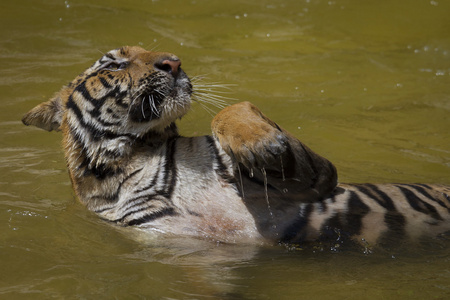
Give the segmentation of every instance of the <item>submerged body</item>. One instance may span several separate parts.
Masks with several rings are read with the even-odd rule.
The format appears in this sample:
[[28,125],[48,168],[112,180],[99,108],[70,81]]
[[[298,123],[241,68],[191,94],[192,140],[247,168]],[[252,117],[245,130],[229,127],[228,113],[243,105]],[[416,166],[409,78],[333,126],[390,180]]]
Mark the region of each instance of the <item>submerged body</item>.
[[74,189],[81,202],[103,219],[125,226],[138,226],[159,232],[207,237],[217,240],[231,242],[300,242],[325,238],[336,234],[374,244],[393,239],[436,235],[450,230],[450,189],[444,186],[392,184],[380,185],[337,185],[337,171],[329,161],[317,154],[265,116],[255,106],[246,102],[227,107],[216,116],[212,123],[213,136],[193,137],[179,137],[174,122],[189,110],[193,85],[181,68],[179,59],[172,54],[151,52],[135,47],[124,47],[108,53],[63,89],[52,99],[31,110],[23,119],[24,124],[37,126],[47,130],[62,130],[67,165]]

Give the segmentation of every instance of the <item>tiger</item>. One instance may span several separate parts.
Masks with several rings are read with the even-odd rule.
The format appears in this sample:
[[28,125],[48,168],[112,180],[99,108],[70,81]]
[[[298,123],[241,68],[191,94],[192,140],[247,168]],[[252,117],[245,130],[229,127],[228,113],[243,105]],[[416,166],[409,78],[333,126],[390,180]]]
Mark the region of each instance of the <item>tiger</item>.
[[47,101],[38,105],[25,114],[22,120],[25,125],[33,125],[48,131],[61,131],[64,155],[73,189],[80,202],[102,219],[119,226],[133,226],[150,233],[189,236],[230,243],[299,244],[330,239],[343,239],[373,245],[445,234],[450,230],[450,186],[423,184],[340,184],[335,166],[269,118],[250,102],[240,102],[223,108],[213,119],[211,125],[212,135],[185,137],[178,133],[176,122],[188,112],[193,101],[200,101],[194,85],[181,67],[181,60],[172,53],[150,51],[134,46],[125,46],[108,52]]

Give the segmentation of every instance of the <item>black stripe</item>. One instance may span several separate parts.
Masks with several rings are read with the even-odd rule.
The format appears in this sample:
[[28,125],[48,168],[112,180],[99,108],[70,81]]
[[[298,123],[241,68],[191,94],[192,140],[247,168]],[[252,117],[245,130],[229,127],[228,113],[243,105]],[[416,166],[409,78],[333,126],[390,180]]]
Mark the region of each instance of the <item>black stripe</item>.
[[112,88],[112,84],[111,86],[108,81],[104,78],[99,76],[99,78],[98,76],[99,80],[103,86],[103,87],[108,89]]
[[[128,94],[128,90],[127,89],[121,90],[121,86],[116,86],[115,88],[111,90],[102,97],[97,99],[96,98],[95,104],[96,108],[100,108],[108,98],[121,99],[122,99]],[[128,105],[125,105],[124,108],[128,108]]]
[[125,97],[115,97],[115,103],[119,106],[125,109],[126,109],[130,106],[127,103],[123,102],[124,98]]
[[403,194],[412,208],[415,210],[424,214],[432,216],[434,219],[442,221],[443,220],[439,213],[437,211],[435,207],[426,202],[422,200],[417,196],[410,190],[399,185],[396,185],[400,190]]
[[[79,133],[73,128],[69,126],[69,132],[75,141],[74,142],[75,145],[79,145],[81,153],[83,154],[79,155],[84,159],[81,163],[77,168],[79,170],[84,169],[83,175],[86,176],[94,175],[97,179],[101,180],[109,177],[114,176],[123,172],[123,169],[118,167],[117,168],[113,168],[107,165],[103,164],[97,166],[92,168],[88,167],[91,165],[92,159],[87,153],[87,149],[86,148],[90,146],[85,144],[82,137],[80,133]],[[117,157],[117,153],[112,152],[108,151],[104,151],[101,155],[105,155],[110,156],[112,160]]]
[[426,185],[410,184],[403,184],[401,185],[406,186],[413,189],[421,194],[430,200],[435,202],[439,204],[442,207],[446,209],[450,214],[450,207],[447,207],[444,202],[430,195],[422,186],[424,186],[429,189],[431,189],[430,187]]
[[306,228],[309,222],[310,216],[313,210],[313,204],[306,204],[301,206],[298,217],[285,229],[280,239],[280,243],[299,242],[305,240],[306,236]]
[[399,240],[405,238],[405,226],[406,222],[405,218],[396,208],[393,203],[392,199],[387,194],[380,190],[377,186],[370,184],[366,184],[364,185],[356,185],[355,187],[361,192],[371,199],[375,201],[387,210],[384,217],[384,221],[387,226],[389,230],[384,235],[381,239],[385,239],[387,243],[392,243],[392,241]]
[[188,140],[187,150],[190,154],[191,153],[194,151],[194,141],[195,137],[191,137],[187,138]]
[[[143,168],[139,169],[138,169],[131,173],[127,176],[120,182],[118,187],[115,193],[109,196],[103,196],[103,199],[110,203],[112,202],[116,202],[118,200],[118,196],[124,183],[128,181],[130,179],[135,175],[142,171]],[[102,212],[102,210],[98,211],[97,210],[94,212],[98,213]]]
[[[173,193],[174,188],[176,184],[177,178],[177,174],[175,162],[174,158],[176,146],[176,141],[179,137],[174,137],[169,140],[166,144],[166,152],[164,156],[164,161],[162,167],[164,170],[163,187],[154,192],[166,198],[170,201]],[[155,184],[161,173],[158,169],[157,176],[159,176],[152,179]],[[146,188],[152,188],[149,184]]]
[[117,101],[117,99],[124,99],[128,92],[125,90],[126,91],[121,91],[119,86],[117,86],[102,97],[94,100],[90,101],[94,106],[93,110],[88,111],[91,116],[95,119],[102,125],[105,127],[108,127],[119,124],[121,122],[116,122],[112,123],[106,121],[101,118],[102,114],[101,109],[105,103],[106,99],[112,98],[116,99],[114,103],[121,103],[118,105],[120,105],[124,108],[128,108],[128,105],[124,104],[124,102],[122,101]]
[[138,219],[131,220],[128,224],[130,226],[140,225],[141,224],[150,222],[156,219],[161,218],[167,216],[173,216],[177,214],[173,208],[172,207],[168,207],[161,210],[144,216]]
[[321,239],[326,240],[335,240],[344,238],[348,238],[354,235],[360,234],[362,227],[362,218],[371,210],[354,191],[349,191],[350,194],[347,203],[347,212],[339,212],[334,215],[325,221],[321,227],[320,231],[321,233]]
[[[177,138],[173,138],[166,143],[166,152],[164,156],[164,162],[162,168],[164,169],[163,188],[149,195],[140,196],[127,200],[127,204],[132,206],[128,208],[128,211],[118,219],[113,222],[119,223],[125,220],[129,216],[139,212],[153,208],[150,206],[142,207],[132,210],[137,206],[145,202],[156,200],[162,201],[166,200],[170,203],[174,188],[176,184],[177,177],[176,167],[174,158]],[[167,207],[157,212],[148,214],[143,217],[129,221],[127,225],[137,225],[148,222],[160,217],[168,215],[174,215],[175,213],[173,207]],[[160,165],[154,177],[149,185],[137,191],[140,192],[149,189],[156,184],[161,172],[161,165]],[[154,199],[160,196],[164,197],[164,199]],[[137,203],[131,204],[134,200]]]
[[161,166],[159,163],[158,168],[153,178],[149,184],[139,189],[134,191],[135,194],[137,194],[147,190],[155,186],[159,178]]
[[[103,96],[100,98],[95,98],[90,94],[89,90],[86,86],[86,81],[92,77],[97,76],[99,73],[93,73],[86,77],[83,82],[79,83],[74,90],[78,92],[88,101],[93,105],[94,105],[94,109],[89,112],[91,116],[104,126],[106,127],[119,124],[107,122],[98,117],[102,116],[100,109],[108,98],[112,98],[116,99],[115,103],[124,108],[129,108],[122,100],[128,93],[128,89],[121,91],[120,85],[109,91]],[[113,87],[102,77],[98,76],[99,80],[105,88],[109,89]],[[116,100],[120,98],[120,101]]]
[[155,207],[152,205],[146,205],[142,207],[141,205],[146,203],[152,201],[154,197],[158,196],[156,195],[147,195],[145,196],[136,198],[131,200],[127,200],[127,204],[130,204],[130,202],[135,202],[124,212],[126,213],[122,214],[120,218],[113,220],[113,222],[117,223],[121,223],[129,216],[139,212],[147,210],[150,210]]
[[362,227],[362,218],[370,212],[370,209],[361,199],[354,191],[350,191],[350,196],[347,203],[348,207],[346,214],[346,225],[343,229],[354,234],[360,234]]
[[380,190],[379,190],[377,186],[370,184],[366,184],[362,185],[356,185],[357,189],[361,192],[365,194],[370,198],[371,198],[376,201],[379,205],[386,209],[391,211],[396,209],[391,198],[387,194]]
[[[117,134],[108,130],[100,130],[96,128],[93,124],[85,122],[82,115],[81,111],[78,106],[73,100],[72,95],[70,95],[67,103],[66,108],[74,112],[78,121],[80,125],[90,133],[95,141],[99,141],[101,139],[114,139],[120,137],[128,137],[132,139],[136,139],[136,136],[132,134]],[[72,130],[72,134],[79,136],[76,132]],[[77,139],[80,141],[82,139]],[[83,144],[85,143],[80,143]]]
[[90,77],[85,78],[85,80],[78,85],[74,90],[75,91],[79,93],[87,100],[91,102],[92,102],[95,100],[91,95],[87,88],[86,87],[86,80],[89,80],[87,79],[93,76],[88,76]]
[[223,161],[220,155],[214,139],[212,136],[205,136],[208,146],[211,150],[214,156],[213,158],[217,164],[217,168],[214,169],[219,176],[224,180],[229,183],[234,183],[236,182],[235,177],[230,174],[229,173],[227,168],[223,162]]
[[175,185],[176,185],[177,177],[176,167],[174,158],[176,149],[176,141],[179,139],[176,137],[168,141],[167,145],[165,165],[165,176],[164,180],[165,184],[164,192],[161,194],[170,200],[172,196]]
[[[83,118],[83,116],[80,109],[76,103],[75,103],[73,99],[73,95],[70,95],[67,102],[66,107],[68,110],[72,110],[75,114],[77,118],[82,124],[84,123]],[[85,125],[84,127],[86,127]]]
[[82,163],[79,167],[80,168],[85,168],[84,173],[83,171],[83,176],[88,176],[93,175],[99,180],[103,180],[109,177],[115,176],[121,173],[123,173],[123,169],[118,167],[114,168],[110,166],[104,164],[100,164],[97,166],[90,168],[88,167],[90,162],[89,158],[85,157],[84,161]]
[[[80,109],[73,99],[73,95],[70,95],[67,103],[66,106],[67,109],[73,111],[80,125],[85,129],[92,134],[94,140],[99,140],[99,138],[109,134],[103,131],[98,131],[93,124],[87,123],[84,120],[83,115]],[[110,138],[115,138],[119,136],[112,133],[110,133]],[[76,132],[72,130],[72,133],[75,134],[80,137]]]
[[421,186],[427,189],[432,189],[429,185],[425,184],[414,184],[417,186]]
[[427,198],[431,200],[434,200],[434,197],[433,197],[423,188],[417,185],[413,184],[401,184],[402,186],[406,186],[415,190],[423,195]]

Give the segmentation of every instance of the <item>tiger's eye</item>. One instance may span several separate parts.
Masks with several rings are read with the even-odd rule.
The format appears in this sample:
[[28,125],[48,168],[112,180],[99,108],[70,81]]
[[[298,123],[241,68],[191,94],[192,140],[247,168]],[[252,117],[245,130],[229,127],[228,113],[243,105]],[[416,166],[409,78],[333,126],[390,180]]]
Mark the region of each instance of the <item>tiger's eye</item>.
[[108,70],[115,71],[121,70],[126,68],[128,66],[128,62],[120,62],[122,63],[115,62],[111,62],[104,67],[104,68]]

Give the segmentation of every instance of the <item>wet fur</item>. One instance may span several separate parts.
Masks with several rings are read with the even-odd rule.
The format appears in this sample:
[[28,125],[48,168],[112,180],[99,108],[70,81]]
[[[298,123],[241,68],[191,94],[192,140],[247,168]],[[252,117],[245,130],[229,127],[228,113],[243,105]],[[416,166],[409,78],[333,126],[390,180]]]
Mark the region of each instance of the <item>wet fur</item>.
[[279,242],[294,243],[321,239],[331,234],[331,240],[343,236],[372,243],[393,239],[434,235],[450,230],[449,187],[426,185],[337,185],[337,170],[328,160],[318,155],[289,133],[265,116],[257,107],[245,101],[225,108],[215,116],[212,122],[213,136],[191,137],[180,137],[174,122],[189,110],[193,90],[189,79],[179,67],[179,59],[172,54],[146,51],[138,47],[124,47],[109,52],[48,101],[37,106],[24,116],[23,123],[49,130],[62,131],[66,162],[75,192],[82,203],[105,220],[124,226],[139,226],[156,232],[200,236],[228,242]]

